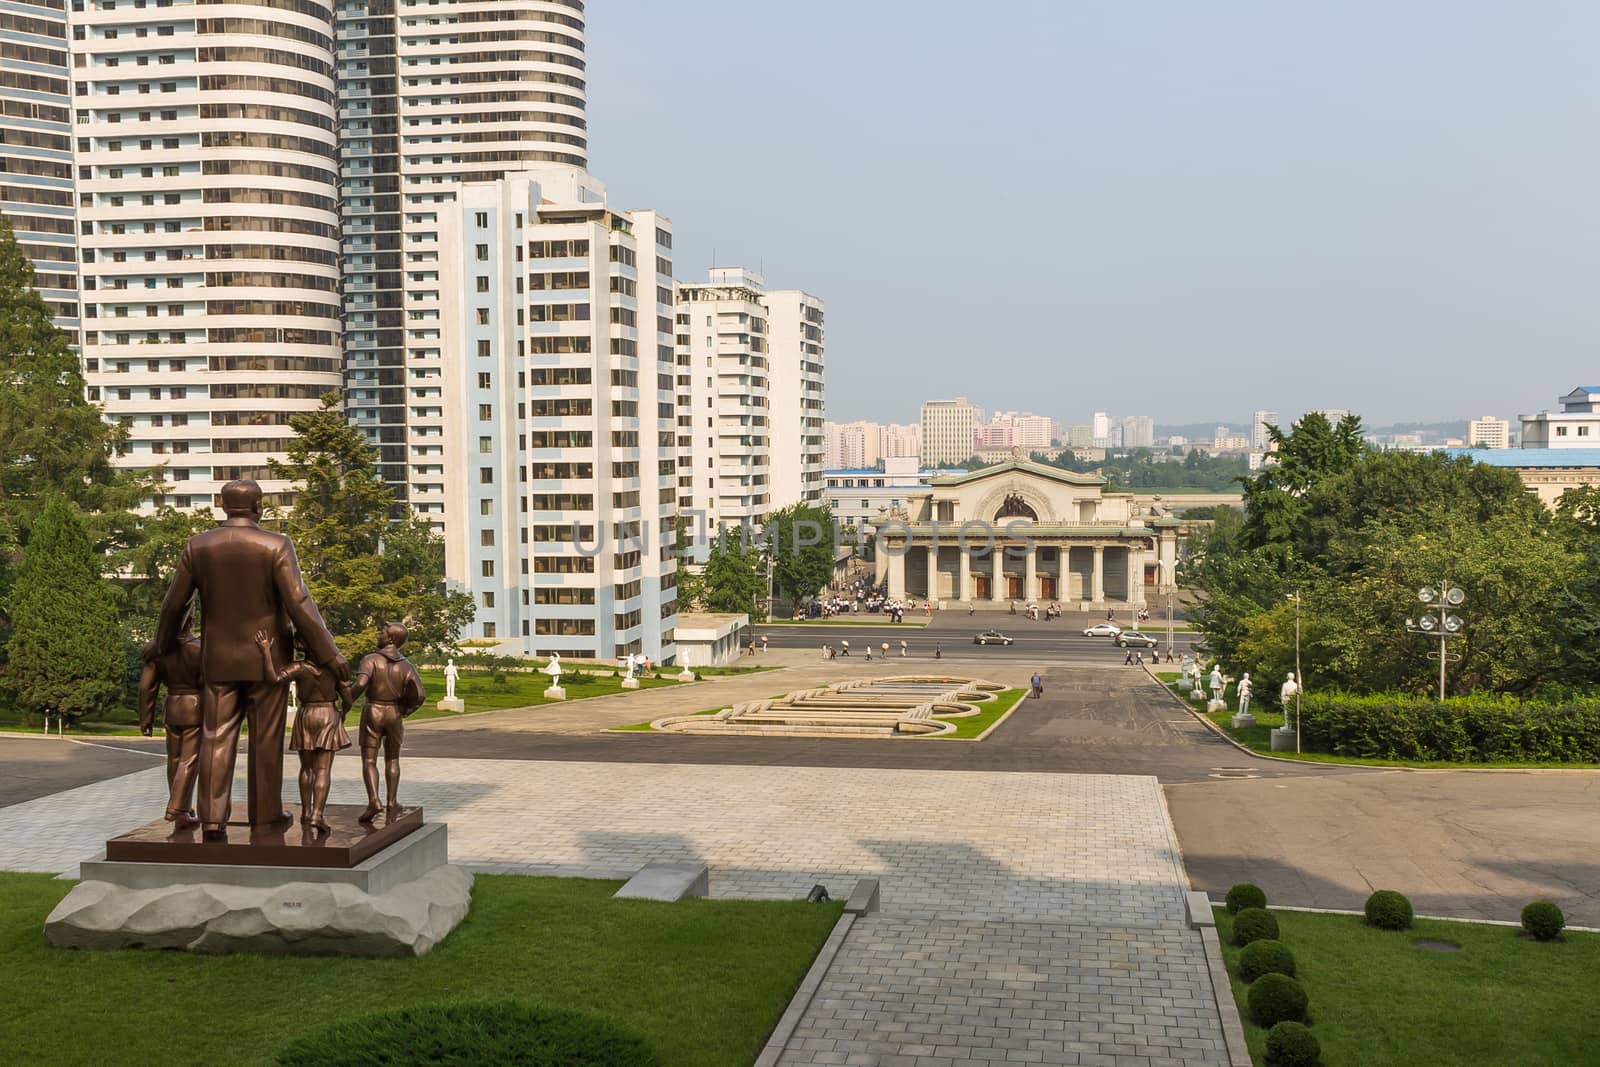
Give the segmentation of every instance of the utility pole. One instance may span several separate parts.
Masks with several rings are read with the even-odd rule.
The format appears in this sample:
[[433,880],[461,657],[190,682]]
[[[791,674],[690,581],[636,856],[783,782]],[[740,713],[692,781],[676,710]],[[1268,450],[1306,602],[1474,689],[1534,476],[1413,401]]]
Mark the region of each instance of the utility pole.
[[[1441,703],[1445,700],[1448,653],[1446,642],[1447,637],[1461,636],[1464,630],[1464,623],[1460,616],[1451,613],[1451,609],[1458,607],[1465,602],[1466,594],[1461,588],[1451,586],[1447,579],[1436,586],[1424,586],[1417,591],[1417,599],[1426,609],[1424,614],[1405,620],[1408,632],[1430,636],[1438,635],[1439,641],[1438,657],[1440,662],[1438,698]],[[1429,653],[1429,658],[1433,658],[1434,653]]]

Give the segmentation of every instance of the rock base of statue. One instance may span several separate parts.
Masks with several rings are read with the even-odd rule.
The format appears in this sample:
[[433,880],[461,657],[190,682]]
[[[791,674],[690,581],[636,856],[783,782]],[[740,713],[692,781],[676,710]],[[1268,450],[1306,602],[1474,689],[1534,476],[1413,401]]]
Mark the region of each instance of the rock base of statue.
[[421,809],[405,809],[393,821],[382,816],[372,825],[357,822],[360,806],[330,806],[324,813],[333,831],[315,836],[298,826],[266,832],[231,826],[229,843],[201,842],[195,830],[173,831],[170,824],[158,822],[107,842],[107,857],[80,864],[80,881],[45,920],[47,942],[58,947],[101,949],[158,948],[209,954],[244,953],[402,957],[424,955],[461,922],[469,910],[473,876],[448,862],[447,826],[423,823]]
[[635,677],[624,677],[621,682],[621,687],[625,689],[640,689],[640,680]]
[[453,712],[459,714],[465,712],[465,703],[461,698],[453,697],[446,697],[439,700],[436,705],[436,708],[441,711]]
[[1297,751],[1297,733],[1294,729],[1285,727],[1273,728],[1270,737],[1270,749],[1275,752],[1288,751]]
[[1192,681],[1187,676],[1180,676],[1177,682],[1178,691],[1186,695],[1192,691],[1193,687]]
[[1226,702],[1219,698],[1213,697],[1207,702],[1206,709],[1208,713],[1226,710]]
[[1239,729],[1253,727],[1257,724],[1255,717],[1251,714],[1247,712],[1241,712],[1234,715],[1231,720],[1232,728]]
[[544,692],[545,699],[556,700],[566,700],[566,691],[563,687],[556,685],[548,687]]
[[693,670],[686,666],[677,675],[679,681],[693,681],[697,679]]

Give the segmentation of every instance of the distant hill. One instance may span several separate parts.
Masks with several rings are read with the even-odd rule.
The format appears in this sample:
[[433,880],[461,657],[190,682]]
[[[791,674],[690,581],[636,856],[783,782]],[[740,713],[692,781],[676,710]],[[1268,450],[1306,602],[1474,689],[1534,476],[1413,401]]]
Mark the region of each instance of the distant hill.
[[1365,432],[1370,434],[1385,435],[1404,433],[1422,433],[1427,438],[1465,437],[1468,429],[1468,420],[1424,423],[1420,422],[1406,422],[1377,427],[1366,427]]

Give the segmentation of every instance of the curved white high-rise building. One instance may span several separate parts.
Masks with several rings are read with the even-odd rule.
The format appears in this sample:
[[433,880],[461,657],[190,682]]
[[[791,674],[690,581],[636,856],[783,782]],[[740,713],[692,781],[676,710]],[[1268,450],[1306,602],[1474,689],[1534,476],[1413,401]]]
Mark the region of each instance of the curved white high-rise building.
[[379,448],[381,472],[400,496],[430,513],[443,506],[418,491],[420,457],[429,457],[442,420],[437,389],[443,354],[460,313],[458,278],[441,274],[441,264],[457,258],[447,239],[464,181],[492,181],[545,163],[587,167],[585,28],[582,0],[338,0],[340,166],[344,216],[346,402],[348,411]]
[[73,0],[71,48],[85,367],[92,397],[131,431],[123,464],[140,468],[168,464],[164,501],[183,507],[210,503],[220,483],[234,477],[257,477],[271,498],[287,488],[268,472],[268,457],[281,455],[293,413],[316,408],[323,393],[339,391],[341,329],[334,36],[332,0],[172,0]]

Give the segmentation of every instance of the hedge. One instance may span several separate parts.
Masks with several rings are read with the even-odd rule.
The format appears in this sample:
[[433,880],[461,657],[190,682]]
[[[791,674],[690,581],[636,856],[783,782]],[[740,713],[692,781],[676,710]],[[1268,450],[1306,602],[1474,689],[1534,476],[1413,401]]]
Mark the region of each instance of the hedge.
[[1352,757],[1455,762],[1600,762],[1600,700],[1576,700],[1560,703],[1521,702],[1497,696],[1451,698],[1444,701],[1397,695],[1360,696],[1327,691],[1302,695],[1302,742],[1306,751]]

